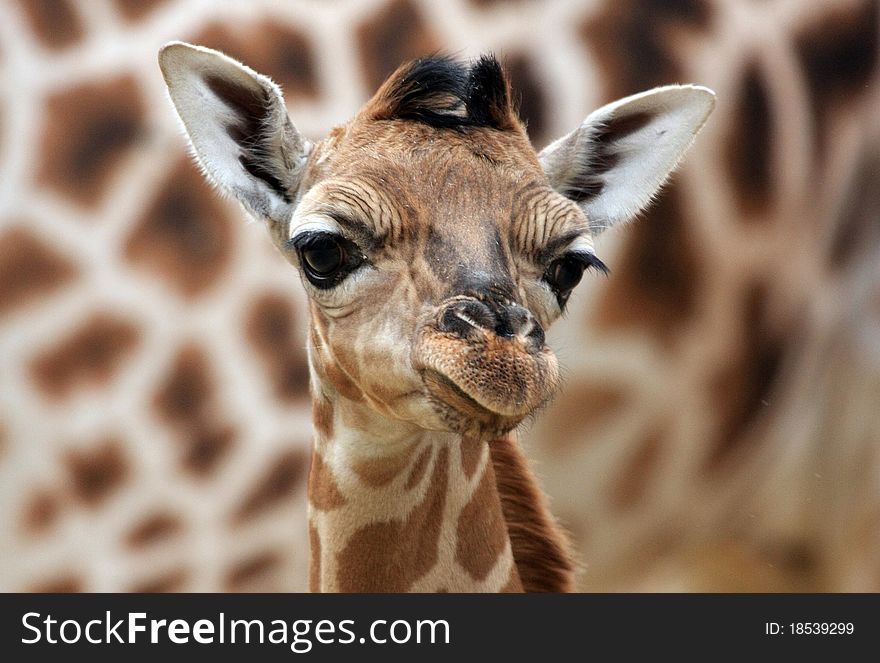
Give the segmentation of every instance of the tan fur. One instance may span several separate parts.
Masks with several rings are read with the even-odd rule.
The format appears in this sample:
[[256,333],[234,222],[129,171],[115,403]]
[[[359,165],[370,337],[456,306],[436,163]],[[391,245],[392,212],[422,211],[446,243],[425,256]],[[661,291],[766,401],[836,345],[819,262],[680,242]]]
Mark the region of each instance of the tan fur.
[[456,559],[473,578],[480,580],[485,578],[503,552],[508,540],[508,533],[499,497],[494,470],[490,465],[484,470],[482,478],[470,500],[459,515],[457,525],[457,540]]
[[[310,521],[311,560],[310,565],[310,587],[316,591],[522,591],[512,552],[506,523],[496,486],[495,474],[486,442],[478,440],[457,441],[447,437],[425,444],[423,448],[407,446],[397,454],[371,457],[365,461],[332,467],[316,454],[310,479],[311,516]],[[319,447],[331,452],[333,445],[318,441]]]
[[312,507],[319,510],[332,510],[345,505],[346,499],[340,492],[332,473],[326,467],[318,452],[313,452],[309,478],[309,500]]
[[338,571],[336,581],[339,592],[371,592],[406,591],[436,564],[438,555],[437,546],[441,530],[442,513],[447,498],[449,465],[448,450],[442,448],[437,451],[432,477],[424,498],[403,521],[376,522],[367,524],[351,534],[346,545],[338,553]]

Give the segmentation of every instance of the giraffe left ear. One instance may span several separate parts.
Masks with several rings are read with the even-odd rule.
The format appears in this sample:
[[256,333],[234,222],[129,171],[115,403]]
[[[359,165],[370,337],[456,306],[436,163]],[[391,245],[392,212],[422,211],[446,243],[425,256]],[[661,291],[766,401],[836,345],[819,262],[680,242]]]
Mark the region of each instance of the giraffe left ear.
[[704,87],[688,85],[662,87],[621,99],[605,106],[590,114],[578,128],[547,146],[538,156],[544,171],[554,189],[576,202],[585,213],[594,234],[632,217],[648,205],[686,151],[714,108],[716,94]]
[[294,209],[294,203],[308,152],[308,145],[289,120],[280,88],[268,78],[217,51],[180,42],[172,42],[160,50],[159,62],[170,96],[206,176],[222,190],[235,196],[253,216],[268,221],[273,235],[286,238],[285,229]]

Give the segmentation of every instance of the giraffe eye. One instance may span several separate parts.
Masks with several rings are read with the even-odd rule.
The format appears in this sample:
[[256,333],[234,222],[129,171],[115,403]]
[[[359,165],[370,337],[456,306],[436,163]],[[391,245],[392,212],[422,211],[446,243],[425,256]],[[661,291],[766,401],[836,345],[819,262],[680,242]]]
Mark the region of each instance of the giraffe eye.
[[344,249],[332,236],[324,235],[318,237],[302,249],[302,258],[305,269],[311,273],[313,277],[323,279],[331,276],[342,267],[345,262],[346,254]]
[[572,290],[580,281],[585,268],[583,263],[569,256],[567,256],[552,263],[545,278],[556,291],[563,292]]
[[311,284],[322,289],[327,289],[333,287],[339,283],[363,262],[364,258],[353,243],[337,234],[322,232],[320,233],[309,233],[293,240],[293,246],[299,255],[304,274]]
[[608,268],[593,253],[579,252],[571,252],[555,260],[549,265],[543,277],[556,295],[560,308],[564,308],[566,302],[571,292],[579,283],[585,270],[591,268],[606,274],[608,273]]

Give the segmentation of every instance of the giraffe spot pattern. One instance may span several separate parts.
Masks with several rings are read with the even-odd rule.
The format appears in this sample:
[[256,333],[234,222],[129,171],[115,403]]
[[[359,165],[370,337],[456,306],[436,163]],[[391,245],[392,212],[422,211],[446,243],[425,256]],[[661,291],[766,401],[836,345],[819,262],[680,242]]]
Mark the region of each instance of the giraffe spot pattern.
[[332,438],[333,432],[333,421],[334,411],[331,402],[322,396],[319,396],[313,399],[312,408],[312,417],[314,429],[320,439],[328,440]]
[[796,39],[795,46],[805,73],[814,111],[814,130],[818,142],[819,156],[823,155],[825,143],[829,138],[825,130],[830,124],[829,119],[836,108],[850,103],[865,90],[876,69],[880,42],[877,0],[864,0],[856,8],[843,11],[831,9],[821,20],[809,26]]
[[[877,21],[873,15],[864,20],[829,15],[828,20],[811,25],[798,42],[804,69],[810,78],[810,89],[814,99],[822,100],[816,118],[816,131],[826,145],[834,135],[831,131],[838,109],[848,113],[851,109],[849,101],[861,97],[861,89],[868,84],[875,63]],[[603,73],[595,78],[604,82],[604,91],[623,86],[630,76],[656,77],[660,83],[674,80],[656,73],[664,68],[679,68],[679,63],[664,44],[669,41],[670,28],[679,29],[686,26],[703,29],[708,21],[710,4],[703,2],[673,2],[625,0],[619,3],[607,2],[599,5],[600,16],[615,17],[618,26],[641,21],[653,26],[659,34],[648,36],[654,44],[639,43],[632,52],[621,53],[615,44],[615,51],[596,48],[596,57],[602,55],[598,50],[604,50],[605,62],[610,62],[627,75],[618,78]],[[863,195],[847,197],[847,206],[839,218],[831,259],[841,266],[854,258],[859,245],[872,246],[871,240],[856,239],[864,236],[871,237],[866,225],[871,206],[870,188],[853,184],[853,190]],[[773,563],[777,568],[788,567],[786,548],[788,544],[776,541],[766,543],[766,550],[736,566],[741,577],[752,569]],[[111,0],[112,6],[119,7],[122,16],[145,15],[161,3],[152,1]],[[82,27],[75,4],[63,1],[55,3],[14,0],[21,5],[52,6],[51,10],[71,13],[72,17],[63,27]],[[54,587],[81,589],[89,588],[84,576],[56,576],[52,573],[48,582],[38,587],[45,590]],[[791,567],[808,569],[812,563],[819,564],[821,560],[814,551],[807,550],[799,556],[796,541],[789,545],[793,549]],[[569,507],[568,520],[582,540],[583,514]],[[659,61],[646,62],[637,58],[638,54],[652,47],[662,54]],[[470,0],[472,5],[502,11],[502,4],[497,0]],[[627,401],[613,400],[611,419],[621,415],[619,406]],[[601,412],[582,418],[598,426],[603,420]],[[840,33],[837,37],[826,27],[833,22],[850,26],[836,31]],[[876,11],[876,2],[864,2],[859,5],[865,12]],[[872,166],[869,161],[863,172],[869,185]],[[668,546],[648,546],[655,551],[669,550]],[[564,395],[573,395],[579,387],[565,389]],[[56,28],[50,36],[55,38],[64,31]],[[730,574],[730,568],[724,565],[719,574]],[[633,84],[626,92],[635,92],[641,86]],[[858,34],[861,30],[866,42],[860,44]],[[0,292],[0,309],[7,302]],[[569,435],[560,435],[558,439],[573,440]],[[235,35],[238,26],[230,25],[230,31]],[[6,284],[6,279],[0,277],[0,289]],[[639,231],[638,224],[626,232]],[[675,80],[690,79],[685,73],[683,78],[676,76]],[[773,85],[773,81],[764,81],[765,86]],[[768,586],[757,584],[757,591]],[[809,557],[809,563],[797,562]],[[583,437],[584,428],[576,430]],[[733,183],[743,189],[744,183]],[[0,453],[3,444],[0,431]],[[615,265],[615,272],[620,273],[620,267]],[[583,444],[589,444],[589,439],[582,439]],[[625,5],[616,10],[614,4]],[[854,82],[863,75],[863,82]],[[742,132],[743,128],[739,126],[734,130]],[[80,40],[78,35],[70,44]],[[608,99],[616,95],[610,91]],[[277,80],[280,74],[272,73]],[[0,253],[4,247],[0,241]],[[286,89],[289,98],[292,93]],[[11,450],[7,441],[7,451]]]
[[241,505],[235,512],[233,520],[239,522],[255,517],[280,504],[291,501],[299,487],[303,484],[308,463],[306,452],[302,449],[289,449],[278,454],[269,464],[268,469],[246,495]]
[[201,176],[189,159],[183,158],[171,170],[160,191],[151,202],[125,242],[124,256],[132,265],[147,272],[185,298],[193,298],[210,289],[223,274],[229,262],[233,248],[233,227],[228,215],[228,209],[209,188],[205,187]]
[[724,466],[724,462],[743,449],[743,445],[754,438],[752,427],[770,405],[771,394],[783,367],[786,348],[786,339],[790,343],[796,339],[787,339],[769,323],[766,285],[753,283],[744,293],[743,317],[740,321],[739,345],[727,354],[726,363],[720,365],[709,387],[713,399],[718,427],[715,439],[709,442],[705,467],[710,473]]
[[748,546],[740,539],[717,542],[691,553],[695,592],[804,592],[808,587],[821,588],[825,585],[822,579],[816,577],[814,569],[801,568],[797,560],[787,560],[783,553],[784,547],[776,547],[781,544],[757,541]]
[[135,23],[144,19],[159,7],[165,4],[168,0],[113,0],[113,3],[123,18],[133,23]]
[[302,349],[304,343],[301,338],[301,328],[292,303],[287,297],[273,293],[267,293],[259,296],[245,315],[245,335],[252,348],[255,350],[272,385],[274,394],[279,401],[286,403],[300,402],[308,399],[309,371],[307,361]]
[[363,390],[359,387],[360,377],[359,362],[354,353],[349,352],[343,347],[334,348],[333,361],[329,362],[322,362],[318,370],[323,376],[326,383],[331,384],[340,395],[354,402],[365,402],[365,396]]
[[178,568],[138,582],[131,586],[128,591],[135,593],[172,593],[184,591],[189,577],[189,572],[184,568]]
[[321,565],[321,547],[320,538],[316,528],[313,523],[309,522],[309,590],[317,593],[320,589]]
[[542,444],[556,452],[562,452],[586,443],[591,437],[592,431],[618,416],[629,403],[629,399],[623,388],[587,381],[581,381],[566,388],[558,395],[551,407],[550,417],[554,423],[553,430],[542,436]]
[[14,226],[0,232],[0,322],[11,313],[34,303],[58,290],[77,276],[78,270],[74,263],[54,250],[34,233],[21,226]]
[[[337,555],[337,583],[340,592],[400,592],[405,591],[436,564],[441,523],[448,485],[448,448],[440,447],[436,452],[431,480],[422,502],[415,506],[405,520],[395,520],[367,525],[355,531],[344,548]],[[371,574],[363,574],[363,568],[373,569]],[[398,542],[389,550],[388,541]]]
[[249,65],[253,69],[267,75],[280,85],[287,100],[317,97],[318,84],[310,41],[305,34],[280,25],[273,21],[255,23],[237,22],[234,26],[221,23],[210,24],[195,35],[186,39],[191,42],[213,48]]
[[523,54],[517,54],[504,59],[505,69],[510,79],[512,96],[517,106],[518,114],[525,124],[532,144],[536,146],[542,146],[548,143],[553,137],[547,133],[547,101],[537,73],[528,57]]
[[435,52],[439,47],[439,41],[430,31],[415,5],[409,0],[394,0],[366,20],[356,31],[356,38],[361,61],[367,83],[371,89],[377,89],[392,72],[403,62]]
[[494,471],[490,463],[486,468],[478,486],[470,500],[459,515],[457,527],[456,559],[472,578],[479,581],[485,579],[503,552],[508,541],[507,530],[496,486]]
[[483,442],[478,439],[472,439],[467,437],[463,437],[460,444],[462,468],[467,478],[471,478],[474,474],[477,468],[483,449]]
[[27,591],[33,593],[78,593],[84,591],[84,585],[82,580],[74,574],[67,574],[63,575],[59,575],[50,579],[41,581],[30,587]]
[[629,459],[625,463],[611,489],[610,500],[614,508],[621,513],[633,510],[647,497],[664,450],[664,436],[662,430],[658,429],[652,431],[639,443]]
[[841,212],[835,228],[829,256],[831,265],[839,269],[849,264],[861,251],[877,245],[878,238],[880,210],[880,146],[872,145],[863,156],[853,178],[848,195],[845,196]]
[[275,551],[264,551],[245,558],[234,564],[227,574],[225,584],[227,591],[243,591],[263,580],[272,572],[278,569],[283,564],[283,557]]
[[196,426],[183,432],[180,438],[184,446],[184,452],[182,458],[182,467],[192,475],[203,478],[209,478],[223,459],[232,451],[238,438],[238,433],[236,428],[230,425],[220,425],[210,422],[198,422]]
[[344,398],[356,402],[364,402],[365,396],[360,384],[360,364],[358,355],[349,351],[345,344],[338,344],[334,347],[328,340],[329,325],[322,310],[312,303],[311,310],[309,335],[311,346],[315,351],[312,355],[314,368],[318,379],[325,384],[332,384],[335,391]]
[[179,517],[172,513],[166,512],[160,512],[148,516],[132,528],[125,537],[125,543],[129,548],[137,549],[163,541],[179,533],[183,528],[184,524]]
[[176,440],[181,446],[181,465],[189,474],[205,478],[232,449],[238,437],[237,428],[223,421],[223,414],[216,400],[214,379],[209,372],[209,361],[204,350],[194,343],[185,343],[178,351],[168,376],[159,387],[153,402],[157,415],[172,428]]
[[205,417],[209,412],[211,402],[214,396],[214,389],[209,370],[209,361],[204,351],[195,344],[187,343],[178,352],[170,373],[159,389],[154,400],[155,408],[162,419],[173,425],[179,425]]
[[592,320],[596,327],[603,330],[626,328],[644,329],[663,345],[670,346],[693,315],[697,304],[699,284],[703,281],[704,268],[699,259],[681,207],[679,186],[673,183],[633,230],[630,240],[625,247],[617,265],[613,266],[608,286],[601,293],[596,317]]
[[53,347],[43,350],[30,362],[30,374],[34,382],[48,399],[55,400],[69,396],[74,389],[84,386],[102,387],[107,385],[135,351],[140,339],[140,328],[130,321],[106,312],[99,312],[94,314],[81,325]]
[[379,487],[387,485],[406,469],[412,459],[412,450],[408,450],[401,453],[381,458],[373,458],[353,464],[353,468],[358,477],[365,483],[372,487]]
[[335,362],[339,361],[339,357],[331,357],[329,362],[323,359],[328,355],[321,338],[327,338],[327,323],[324,319],[323,315],[318,309],[312,307],[311,328],[309,332],[309,338],[315,351],[314,356],[314,367],[318,377],[324,384],[331,384],[342,397],[358,403],[364,401],[364,394],[351,378],[337,366]]
[[308,493],[311,506],[317,510],[328,511],[338,508],[346,504],[346,500],[340,491],[329,467],[326,466],[318,453],[313,451],[310,467]]
[[773,121],[765,81],[757,64],[752,63],[745,71],[737,99],[738,108],[733,115],[735,120],[727,138],[725,163],[728,169],[731,183],[737,188],[737,202],[742,212],[738,218],[742,220],[755,219],[757,214],[765,212],[771,200],[776,182],[772,168],[771,149],[774,139]]
[[118,438],[108,438],[99,441],[88,448],[80,450],[70,450],[66,455],[66,464],[72,492],[76,498],[90,507],[95,507],[123,485],[132,470],[125,454],[123,441]]
[[141,90],[133,77],[122,76],[105,83],[87,84],[52,95],[46,102],[46,113],[43,122],[41,156],[38,177],[39,184],[55,190],[82,206],[89,207],[97,205],[103,197],[111,179],[123,163],[127,153],[146,137],[143,121],[144,108]]
[[419,455],[413,464],[404,486],[405,490],[411,490],[417,486],[421,481],[427,469],[429,460],[431,456],[432,447],[426,447]]
[[55,492],[45,489],[39,489],[30,496],[26,502],[21,519],[21,531],[31,535],[43,534],[57,522],[61,511],[61,499]]
[[57,50],[67,48],[79,42],[84,36],[84,30],[81,19],[75,8],[75,3],[70,0],[17,0],[17,4],[21,7],[31,29],[43,46],[53,50]]
[[793,537],[780,540],[764,542],[760,549],[769,564],[782,567],[785,571],[795,577],[808,577],[820,567],[821,555],[812,542]]
[[[667,40],[671,30],[682,28],[701,31],[707,29],[711,19],[710,6],[703,0],[619,0],[604,4],[599,12],[585,21],[581,29],[581,36],[589,48],[602,73],[601,79],[604,84],[603,98],[609,101],[659,85],[678,82],[685,79],[680,64],[674,55],[668,51]],[[619,44],[627,44],[627,48],[621,49]]]

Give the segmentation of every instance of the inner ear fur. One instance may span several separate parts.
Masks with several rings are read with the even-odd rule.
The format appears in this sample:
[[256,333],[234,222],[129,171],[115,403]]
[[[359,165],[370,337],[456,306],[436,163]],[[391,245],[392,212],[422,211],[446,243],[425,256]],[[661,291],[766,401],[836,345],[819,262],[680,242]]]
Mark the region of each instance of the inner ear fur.
[[197,159],[207,177],[221,190],[235,196],[253,217],[266,220],[281,237],[292,213],[303,169],[307,158],[308,145],[288,118],[281,90],[270,79],[217,51],[174,41],[160,51],[159,62],[173,104],[183,125]]
[[677,165],[714,108],[715,94],[707,88],[693,85],[673,85],[659,88],[621,99],[605,106],[590,114],[578,128],[552,143],[539,153],[539,160],[550,183],[555,189],[578,204],[584,212],[594,234],[633,217],[648,205]]

